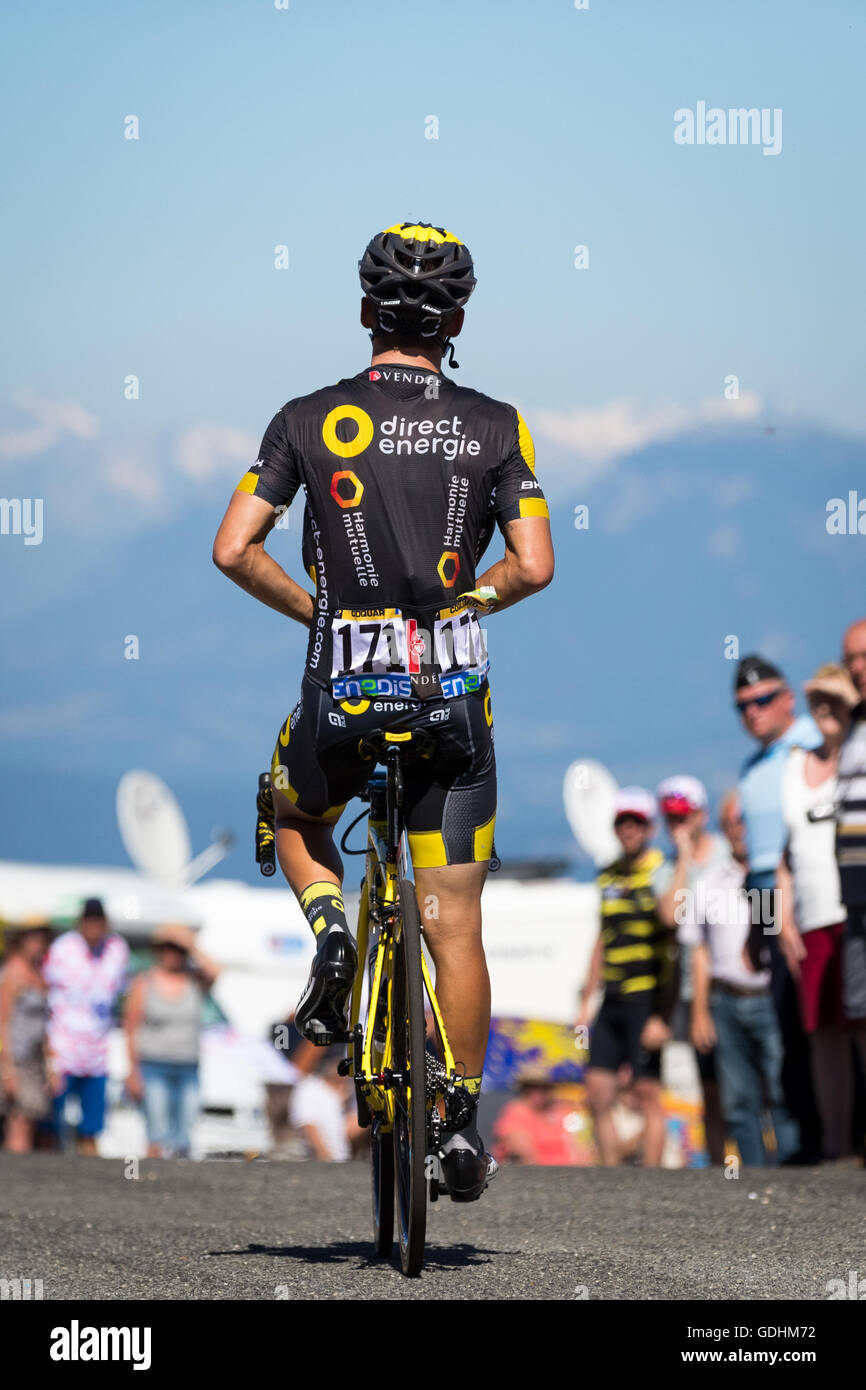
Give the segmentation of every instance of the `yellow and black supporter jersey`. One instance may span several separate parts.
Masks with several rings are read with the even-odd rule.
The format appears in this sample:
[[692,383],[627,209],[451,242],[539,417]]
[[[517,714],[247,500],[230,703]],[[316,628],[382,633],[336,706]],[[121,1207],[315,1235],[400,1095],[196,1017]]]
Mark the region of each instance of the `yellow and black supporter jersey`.
[[[238,489],[283,509],[302,487],[306,495],[302,558],[317,591],[307,656],[307,674],[320,685],[352,697],[392,683],[389,694],[452,695],[478,687],[486,676],[486,652],[480,650],[476,619],[457,598],[475,587],[477,567],[495,529],[526,517],[548,516],[547,504],[536,478],[532,439],[517,410],[435,373],[397,364],[367,368],[356,376],[285,404],[267,427],[257,461],[242,478]],[[356,692],[351,682],[362,680],[371,687]]]
[[621,857],[597,876],[601,902],[601,925],[603,948],[603,982],[606,998],[646,998],[650,993],[658,997],[666,985],[672,965],[672,934],[657,917],[653,877],[664,862],[664,856],[659,849],[648,849],[630,869]]

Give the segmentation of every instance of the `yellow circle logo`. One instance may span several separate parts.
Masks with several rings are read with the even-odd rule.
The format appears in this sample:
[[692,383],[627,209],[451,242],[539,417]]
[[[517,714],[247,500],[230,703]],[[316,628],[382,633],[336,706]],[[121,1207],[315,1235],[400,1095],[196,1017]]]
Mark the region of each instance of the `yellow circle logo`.
[[[323,439],[330,452],[342,458],[354,457],[367,448],[374,436],[374,427],[370,416],[360,408],[349,404],[332,409],[324,420],[322,431]],[[337,436],[336,427],[344,419],[353,420],[359,428],[353,440],[344,443]]]
[[492,715],[491,694],[489,687],[484,702],[484,711],[487,723],[492,727]]
[[369,708],[370,700],[359,700],[354,702],[345,700],[340,702],[340,707],[350,714],[355,715],[359,715],[365,712]]

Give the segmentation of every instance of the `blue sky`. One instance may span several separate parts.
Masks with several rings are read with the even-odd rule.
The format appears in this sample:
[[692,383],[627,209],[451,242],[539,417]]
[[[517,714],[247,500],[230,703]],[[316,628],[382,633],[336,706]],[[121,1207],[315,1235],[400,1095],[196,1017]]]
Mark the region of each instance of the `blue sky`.
[[[5,684],[2,760],[16,794],[0,825],[18,858],[29,853],[18,800],[49,766],[66,788],[108,786],[125,766],[142,762],[219,801],[217,820],[239,820],[243,769],[268,760],[236,733],[250,704],[265,706],[263,743],[294,699],[302,634],[275,635],[274,623],[209,569],[208,539],[272,412],[287,399],[361,367],[369,347],[357,320],[357,259],[372,232],[405,217],[447,225],[471,246],[479,278],[459,353],[459,379],[519,405],[535,433],[540,477],[555,501],[562,577],[535,609],[494,633],[503,766],[504,841],[526,842],[519,782],[539,778],[538,807],[548,807],[559,768],[583,751],[607,758],[623,780],[654,775],[621,692],[636,683],[644,735],[663,773],[686,755],[723,781],[744,750],[708,666],[721,627],[738,621],[745,647],[773,643],[798,680],[838,650],[839,633],[866,595],[862,537],[827,541],[821,518],[825,498],[864,483],[862,80],[864,13],[857,3],[601,3],[442,3],[423,21],[395,3],[248,0],[151,4],[16,8],[2,19],[6,150],[2,215],[8,348],[0,375],[0,496],[45,497],[45,538],[39,547],[0,536]],[[567,688],[582,691],[571,720],[539,700],[531,718],[539,756],[523,769],[526,717],[519,693],[506,688],[523,635],[541,624],[583,623],[589,634],[567,659]],[[674,144],[674,111],[697,105],[782,109],[782,151]],[[75,857],[118,857],[98,793]],[[134,687],[117,654],[125,631],[151,633]],[[568,520],[575,504],[592,499],[593,521],[584,551]],[[642,657],[637,670],[620,635],[633,601]],[[689,552],[707,603],[694,602],[695,577],[669,565],[678,548]],[[690,711],[709,698],[693,748],[683,746]],[[31,852],[62,858],[62,836],[50,831]],[[671,690],[672,662],[689,673],[689,696]],[[140,400],[124,400],[124,377],[140,377]],[[289,246],[289,270],[274,270],[275,245]],[[573,268],[575,245],[589,246],[589,269]],[[140,139],[123,139],[126,116],[139,117]],[[739,377],[740,400],[724,399],[727,375]],[[439,139],[424,138],[429,116],[439,119]]]

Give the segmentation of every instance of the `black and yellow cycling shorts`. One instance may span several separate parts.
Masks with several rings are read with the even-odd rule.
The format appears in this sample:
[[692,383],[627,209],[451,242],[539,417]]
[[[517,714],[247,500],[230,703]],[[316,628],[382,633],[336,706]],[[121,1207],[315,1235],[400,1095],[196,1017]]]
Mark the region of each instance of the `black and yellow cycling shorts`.
[[429,730],[436,736],[436,756],[407,763],[404,772],[404,816],[415,869],[487,861],[491,858],[496,810],[496,776],[489,686],[485,684],[479,691],[452,699],[399,700],[378,698],[337,701],[312,679],[304,678],[299,701],[279,733],[270,771],[274,788],[305,814],[336,820],[348,802],[364,790],[375,764],[361,756],[359,740],[374,729]]

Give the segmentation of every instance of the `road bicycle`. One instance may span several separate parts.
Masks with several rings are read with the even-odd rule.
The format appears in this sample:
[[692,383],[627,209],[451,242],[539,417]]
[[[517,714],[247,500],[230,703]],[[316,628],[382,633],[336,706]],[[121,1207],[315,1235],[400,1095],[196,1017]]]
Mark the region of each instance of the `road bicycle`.
[[[367,856],[360,900],[357,939],[359,964],[351,999],[347,1055],[339,1069],[355,1082],[359,1124],[370,1127],[374,1240],[377,1256],[391,1257],[396,1223],[402,1273],[416,1277],[423,1266],[428,1196],[434,1202],[446,1189],[440,1182],[438,1155],[443,1124],[457,1130],[470,1117],[422,945],[422,928],[414,884],[407,876],[403,812],[403,770],[412,760],[435,757],[435,738],[428,730],[372,732],[361,741],[361,752],[378,764],[365,790],[369,808],[344,833],[340,847],[347,853],[363,852]],[[349,851],[346,837],[365,815],[367,819],[367,845],[365,851]],[[426,1031],[428,1007],[433,1035]],[[365,1014],[360,1020],[367,980]]]
[[[403,809],[404,767],[416,759],[435,757],[435,737],[427,730],[374,730],[361,740],[361,753],[376,765],[362,798],[370,804],[343,834],[340,846],[344,853],[366,855],[357,928],[358,968],[351,997],[348,1033],[330,1035],[326,1041],[348,1043],[347,1054],[337,1069],[354,1080],[359,1125],[371,1131],[372,1204],[375,1251],[383,1259],[392,1255],[396,1222],[402,1273],[415,1278],[423,1266],[428,1198],[435,1203],[440,1195],[439,1147],[442,1128],[460,1129],[469,1117],[469,1103],[462,1090],[422,944],[422,926],[413,882],[407,875]],[[256,859],[265,875],[274,872],[273,814],[267,773],[259,778]],[[367,817],[367,846],[355,851],[346,844],[349,833]],[[427,1032],[428,1005],[433,1035]]]

